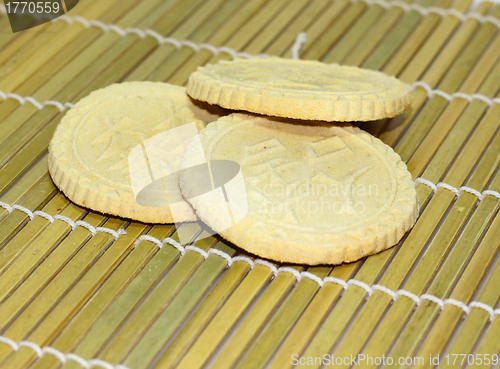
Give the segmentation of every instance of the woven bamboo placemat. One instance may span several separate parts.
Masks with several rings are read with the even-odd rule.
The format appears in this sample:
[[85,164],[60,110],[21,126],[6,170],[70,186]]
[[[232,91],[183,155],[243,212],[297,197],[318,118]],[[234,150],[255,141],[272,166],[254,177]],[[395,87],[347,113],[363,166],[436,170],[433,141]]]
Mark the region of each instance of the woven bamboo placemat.
[[[499,294],[500,198],[500,98],[500,6],[486,1],[471,6],[471,0],[370,1],[326,0],[107,0],[84,0],[66,16],[31,30],[12,35],[5,12],[0,17],[0,178],[0,368],[132,368],[256,368],[321,367],[330,361],[339,367],[497,367],[500,342]],[[92,91],[118,81],[149,80],[183,84],[197,66],[237,56],[252,57],[258,54],[321,60],[377,69],[396,76],[415,87],[412,108],[399,118],[360,125],[393,147],[407,164],[415,180],[422,212],[417,223],[398,246],[374,256],[346,265],[309,267],[274,265],[256,259],[216,237],[197,239],[203,231],[198,223],[182,225],[193,237],[192,247],[179,247],[174,225],[152,226],[98,214],[70,203],[54,186],[47,172],[47,144],[66,109]]]

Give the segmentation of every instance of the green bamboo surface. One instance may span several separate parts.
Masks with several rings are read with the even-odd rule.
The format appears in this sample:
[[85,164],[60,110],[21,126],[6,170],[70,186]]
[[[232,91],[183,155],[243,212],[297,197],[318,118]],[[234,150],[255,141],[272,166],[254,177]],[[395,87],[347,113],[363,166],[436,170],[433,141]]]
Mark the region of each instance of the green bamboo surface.
[[[308,277],[298,281],[286,271],[275,276],[267,266],[236,261],[228,267],[226,260],[212,253],[206,258],[189,249],[183,256],[173,247],[144,240],[134,246],[141,235],[178,239],[174,225],[150,225],[108,216],[74,205],[53,185],[47,170],[47,146],[64,112],[51,105],[38,110],[32,103],[8,99],[0,101],[0,201],[117,230],[125,227],[127,234],[115,239],[111,234],[99,232],[93,236],[84,226],[72,229],[68,223],[36,216],[32,221],[24,211],[0,209],[0,335],[16,342],[27,341],[86,359],[100,359],[93,366],[121,364],[131,369],[162,368],[292,368],[293,356],[317,358],[326,354],[341,358],[363,354],[374,358],[393,357],[396,366],[398,358],[422,357],[425,361],[413,367],[431,368],[429,357],[441,356],[440,368],[485,368],[493,365],[447,363],[444,356],[500,354],[500,317],[491,320],[487,310],[472,308],[467,316],[460,307],[448,303],[443,309],[428,299],[418,303],[402,295],[395,300],[378,289],[371,294],[355,284],[346,289],[330,282],[321,287]],[[125,28],[152,29],[164,36],[231,49],[255,55],[262,53],[289,58],[298,33],[306,32],[307,40],[300,49],[300,58],[352,65],[383,71],[411,84],[419,80],[446,93],[481,94],[491,99],[500,95],[500,31],[494,24],[471,17],[462,21],[450,14],[445,16],[360,1],[331,0],[82,0],[69,14]],[[458,196],[443,187],[434,192],[427,185],[417,183],[421,212],[419,220],[398,246],[356,262],[337,266],[290,266],[323,278],[328,276],[409,291],[415,295],[429,294],[443,300],[449,298],[468,304],[474,300],[498,309],[499,299],[500,198],[485,196],[480,202],[475,195],[464,191]],[[151,80],[183,85],[198,66],[231,58],[227,53],[162,44],[148,36],[143,38],[59,20],[13,35],[4,13],[0,17],[0,91],[46,100],[74,103],[92,91],[120,81]],[[411,108],[396,119],[357,124],[393,147],[407,164],[414,178],[483,190],[500,191],[500,105],[457,98],[450,101],[438,95],[430,97],[422,87],[416,87]],[[82,369],[82,364],[46,353],[38,356],[32,347],[22,346],[17,350],[0,341],[0,369]],[[195,246],[207,251],[213,247],[230,255],[252,256],[216,236],[197,239],[204,231],[199,223],[181,225]],[[420,0],[415,3],[422,7],[451,8],[463,13],[469,11],[472,0]],[[500,6],[484,0],[475,9],[475,13],[500,18]],[[353,366],[373,369],[379,364],[363,362]],[[297,367],[320,368],[318,361]]]

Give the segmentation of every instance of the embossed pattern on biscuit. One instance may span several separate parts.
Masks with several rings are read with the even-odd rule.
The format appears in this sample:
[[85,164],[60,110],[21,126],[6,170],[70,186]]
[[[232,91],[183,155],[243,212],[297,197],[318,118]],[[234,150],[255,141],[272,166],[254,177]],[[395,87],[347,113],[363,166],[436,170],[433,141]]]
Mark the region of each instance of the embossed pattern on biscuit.
[[[166,206],[141,206],[152,201],[137,201],[131,183],[129,153],[152,137],[157,136],[174,128],[192,123],[196,125],[195,131],[203,128],[207,122],[218,117],[194,105],[185,92],[185,88],[162,83],[145,82],[118,83],[94,92],[77,103],[65,116],[56,130],[49,148],[49,171],[56,185],[75,203],[101,212],[152,223],[170,223],[174,221],[167,201],[155,201]],[[151,182],[160,180],[158,167],[166,163],[161,161],[162,156],[168,158],[181,155],[184,148],[160,142],[154,148],[148,145],[147,162],[152,175]],[[190,206],[182,200],[181,218],[175,221],[193,221],[197,218]],[[165,197],[164,187],[174,182],[170,181],[157,187],[157,191],[147,195]],[[169,193],[177,193],[177,198],[182,199],[176,179],[174,189],[168,188]],[[179,164],[179,160],[175,161],[169,160],[168,164]],[[160,152],[152,156],[154,149]]]
[[[233,243],[257,255],[279,261],[312,264],[336,264],[357,259],[393,246],[415,222],[418,211],[417,196],[409,173],[397,154],[382,142],[359,129],[346,124],[334,126],[314,126],[305,122],[281,122],[268,118],[234,114],[218,120],[202,131],[200,137],[208,160],[232,160],[240,164],[244,179],[248,204],[248,212],[244,219],[227,229],[218,229],[218,215],[209,202],[200,198],[189,199],[200,219]],[[186,177],[180,177],[182,193],[189,192],[196,183]],[[188,144],[180,166],[189,165],[191,148]]]

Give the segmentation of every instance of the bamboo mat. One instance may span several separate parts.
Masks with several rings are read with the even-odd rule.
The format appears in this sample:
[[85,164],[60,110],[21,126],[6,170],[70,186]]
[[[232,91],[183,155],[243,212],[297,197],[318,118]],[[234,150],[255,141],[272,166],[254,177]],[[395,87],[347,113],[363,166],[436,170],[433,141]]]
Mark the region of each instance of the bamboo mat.
[[[81,0],[65,19],[12,35],[5,13],[0,16],[0,87],[4,100],[0,102],[0,357],[0,369],[112,368],[119,364],[131,369],[156,368],[255,368],[322,367],[325,354],[339,367],[493,368],[500,351],[499,284],[500,192],[500,100],[494,100],[500,89],[500,6],[484,0],[470,13],[471,0],[421,0],[417,3],[332,0]],[[412,108],[399,118],[359,125],[382,139],[399,153],[415,179],[422,212],[417,223],[397,247],[359,261],[334,267],[270,266],[198,251],[215,249],[232,256],[254,257],[214,236],[196,241],[203,229],[196,223],[181,226],[192,233],[194,249],[181,252],[170,244],[157,242],[167,237],[178,239],[173,225],[154,226],[106,216],[73,205],[54,186],[47,172],[47,145],[67,106],[94,90],[118,81],[149,80],[183,84],[197,66],[230,58],[233,52],[291,57],[294,42],[301,58],[361,66],[396,75],[415,87]],[[298,33],[304,32],[308,40],[302,45],[295,43]],[[357,354],[364,354],[365,361],[350,362]]]

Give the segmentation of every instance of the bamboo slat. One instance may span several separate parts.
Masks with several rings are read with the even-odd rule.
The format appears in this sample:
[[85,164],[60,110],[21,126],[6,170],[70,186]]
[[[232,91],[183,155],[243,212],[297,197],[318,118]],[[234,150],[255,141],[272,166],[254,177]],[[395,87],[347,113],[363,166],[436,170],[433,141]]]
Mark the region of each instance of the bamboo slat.
[[[232,16],[233,6],[226,6],[221,9],[222,11],[217,12],[214,17],[210,18],[210,22],[207,22],[190,34],[182,32],[175,32],[173,37],[180,39],[188,38],[194,42],[201,43],[208,41],[206,37],[219,27],[223,27],[224,22]],[[182,48],[179,52],[168,56],[161,65],[156,68],[153,72],[148,75],[147,79],[158,81],[166,81],[170,79],[174,73],[177,75],[176,71],[180,67],[187,61],[189,57],[193,55],[193,51],[189,48]],[[237,1],[235,5],[240,5]],[[233,5],[232,3],[227,5]],[[240,20],[243,17],[239,17]]]
[[270,55],[281,55],[285,56],[285,54],[289,53],[294,42],[297,36],[297,30],[302,30],[317,22],[317,18],[323,14],[330,13],[329,7],[332,5],[332,2],[323,0],[317,0],[310,3],[309,6],[302,10],[297,17],[292,20],[279,34],[275,35],[275,40],[262,51]]
[[[421,13],[412,10],[405,14],[403,18],[395,27],[391,29],[389,33],[371,54],[369,58],[364,62],[363,67],[371,69],[381,69],[386,62],[387,58],[393,55],[401,46],[406,40],[417,26],[423,17]],[[422,0],[421,5],[425,6],[435,5],[430,0]],[[444,5],[448,5],[450,1],[445,0],[437,2],[437,6]],[[432,19],[432,16],[427,15],[427,19]]]
[[[103,315],[96,314],[95,308],[96,304],[100,305],[106,302],[107,296],[103,295],[107,288],[102,289],[93,299],[91,303],[87,305],[52,344],[61,349],[70,349],[83,357],[88,356],[95,356],[98,352],[100,347],[109,339],[112,334],[114,326],[119,326],[120,322],[135,308],[174,261],[177,256],[176,251],[170,248],[161,249],[156,253],[157,247],[149,241],[142,241],[136,248],[139,259],[146,259],[150,258],[148,262],[134,267],[142,270],[135,277],[127,267],[130,263],[137,264],[132,258],[128,258],[127,263],[122,265],[119,272],[107,284],[111,286],[115,283],[127,285],[112,304],[103,306],[97,312],[103,311]],[[156,226],[148,232],[149,236],[161,238],[172,235],[173,226]],[[49,366],[49,358],[44,362],[40,361],[38,367],[58,367],[59,362],[52,360]],[[64,367],[78,367],[77,363],[67,362]],[[75,335],[74,331],[86,332],[86,335]]]
[[[444,72],[448,69],[471,36],[479,26],[479,22],[475,20],[470,19],[461,24],[456,32],[453,36],[443,48],[435,60],[428,58],[428,54],[420,54],[416,56],[421,68],[413,68],[412,62],[402,73],[400,78],[407,83],[412,83],[420,78],[420,74],[416,74],[415,72],[429,68],[420,79],[434,88],[442,77]],[[408,126],[411,121],[413,114],[420,110],[427,96],[422,90],[416,89],[413,99],[412,108],[404,121],[399,120],[393,120],[394,125],[389,124],[385,129],[385,132],[381,133],[380,138],[388,144],[393,145]],[[449,33],[445,32],[440,27],[436,29],[435,37],[431,37],[428,43],[423,46],[428,53],[437,52],[442,44],[447,41]],[[482,14],[487,12],[488,6],[482,4],[476,10]],[[442,23],[446,26],[449,25],[444,23],[447,19]],[[432,62],[432,64],[427,63]]]
[[[406,136],[398,142],[396,148],[399,154],[408,161],[409,169],[413,176],[417,177],[428,161],[421,156],[425,155],[429,159],[435,152],[461,114],[468,117],[470,121],[476,121],[488,107],[484,102],[474,101],[469,105],[461,99],[454,99],[446,108],[436,121],[432,127],[425,127],[429,123],[422,123],[423,129],[409,129]],[[497,42],[493,42],[483,55],[473,70],[463,84],[459,91],[471,95],[477,92],[483,95],[493,97],[500,86],[498,80],[497,73],[500,69],[496,68],[488,75],[492,65],[498,60],[498,56]],[[418,139],[425,135],[427,140],[422,142]],[[414,168],[415,162],[419,165],[418,169]],[[472,116],[468,112],[478,112]],[[470,59],[465,61],[465,63],[471,63]],[[464,53],[470,58],[470,53]],[[411,141],[406,137],[412,137]],[[445,76],[443,83],[447,80]],[[473,119],[474,115],[478,118]],[[485,80],[489,75],[489,79]],[[422,132],[425,128],[426,132]],[[413,160],[409,160],[410,156]]]
[[[356,23],[350,30],[323,59],[327,63],[339,63],[346,59],[344,64],[353,65],[360,65],[361,63],[354,60],[349,60],[346,56],[351,52],[359,58],[363,58],[363,54],[368,55],[373,48],[378,44],[377,40],[374,40],[372,35],[376,35],[379,42],[386,34],[403,13],[402,8],[392,8],[387,13],[381,5],[374,5],[361,16]],[[370,32],[369,42],[367,42],[365,37],[368,32]],[[353,52],[352,48],[356,48]]]
[[[180,322],[181,322],[208,291],[209,287],[224,269],[226,265],[224,261],[214,255],[210,255],[172,302],[167,309],[165,309],[138,345],[132,351],[125,361],[127,365],[139,368],[146,367],[152,360],[156,354],[172,335]],[[223,243],[219,243],[215,248],[225,252],[230,255],[234,255],[235,251]]]
[[[461,229],[468,215],[476,205],[477,198],[473,195],[465,193],[457,200],[440,229],[430,244],[422,258],[405,285],[405,289],[415,292],[421,293],[426,280],[420,276],[432,275],[431,270],[439,270],[426,292],[441,298],[445,297],[455,282],[466,262],[469,253],[483,233],[491,218],[495,212],[496,208],[491,209],[486,206],[486,212],[482,211],[487,202],[480,204],[480,208],[476,210],[464,231],[460,234]],[[415,327],[420,325],[427,324],[432,321],[431,314],[439,312],[435,305],[427,302],[421,305],[414,311],[414,303],[410,300],[398,300],[393,305],[389,314],[385,316],[384,323],[379,328],[382,333],[386,324],[391,327],[392,332],[398,332],[395,328],[399,322],[404,322],[409,318],[409,313],[413,312],[411,319],[406,326],[393,350],[394,356],[400,357],[408,354],[409,349],[401,346],[405,344],[410,345],[420,341],[414,339],[420,330],[421,335],[426,327]],[[486,171],[475,171],[471,181],[475,179],[476,185],[480,185],[478,177],[484,176],[488,179],[490,173]],[[390,340],[386,330],[383,338],[376,335],[372,338],[381,352],[381,340]],[[441,262],[446,251],[450,252],[446,259],[438,269],[433,262]],[[486,162],[484,166],[486,169],[497,166],[498,162]],[[498,154],[484,156],[492,161],[497,160]],[[453,244],[455,238],[459,239]],[[488,266],[486,262],[482,267]],[[429,316],[421,316],[425,314]]]
[[[35,187],[35,191],[31,192],[20,202],[21,206],[32,206],[37,207],[44,204],[55,192],[55,188],[51,180],[46,175],[38,186]],[[22,226],[29,216],[22,212],[13,212],[2,221],[0,236],[3,243]],[[6,245],[4,250],[6,250],[12,246]],[[4,251],[7,253],[11,253]]]
[[366,4],[363,2],[358,2],[348,5],[347,9],[339,8],[344,4],[339,2],[340,5],[333,14],[335,15],[342,10],[342,15],[328,26],[314,41],[314,47],[310,49],[308,47],[304,52],[302,57],[305,59],[314,59],[312,60],[322,59],[327,51],[331,49],[334,44],[339,40],[358,18],[366,8]]
[[197,336],[196,334],[204,329],[216,313],[224,304],[232,293],[249,271],[249,264],[240,261],[235,263],[231,266],[194,313],[178,333],[175,340],[171,343],[157,360],[154,367],[163,368],[175,367],[182,356],[189,348]]
[[[222,41],[217,41],[220,37],[224,38],[222,42],[226,40],[229,34],[235,31],[236,27],[240,24],[242,17],[251,17],[262,3],[255,1],[251,1],[245,3],[237,12],[233,9],[234,12],[221,24],[219,30],[214,30],[211,38],[206,42],[217,45]],[[163,60],[159,58],[151,57],[145,63],[141,63],[127,78],[126,80],[142,80],[147,78]],[[193,55],[190,59],[186,61],[185,65],[191,63],[193,59],[199,58],[204,56],[207,59],[213,54],[207,50],[200,50],[200,52]],[[231,5],[231,3],[227,3],[227,7]],[[223,30],[227,30],[227,32],[223,32]]]
[[[140,76],[129,77],[129,80],[144,80],[147,75],[164,63],[165,58],[175,51],[175,47],[169,44],[163,44],[148,55],[146,59],[137,67],[142,72],[137,72]],[[179,29],[175,29],[176,23],[172,23],[172,27],[165,29],[162,26],[160,33],[163,34],[173,31],[171,37],[178,39],[185,39],[193,27],[191,23],[197,24],[199,25],[198,21],[195,16],[191,16],[187,19],[183,19],[183,25]],[[186,14],[194,4],[187,2],[182,2],[178,4],[184,7],[178,10],[178,6],[171,10],[181,13],[180,14],[186,17]],[[176,13],[172,12],[171,15]]]
[[[365,332],[369,333],[371,331],[367,327],[376,323],[378,319],[373,317],[376,310],[378,314],[382,314],[385,309],[383,303],[378,303],[379,309],[375,310],[374,307],[378,301],[374,296],[367,302],[367,306],[363,309],[366,311],[366,319],[362,312],[358,318],[357,317],[356,325],[351,327],[338,350],[335,354],[341,357],[347,352],[357,352],[355,348],[363,343],[363,341],[359,339],[360,332]],[[321,331],[316,337],[317,345],[323,345],[327,342],[332,342],[331,331],[332,327],[326,327],[326,322],[323,326],[325,334],[329,334],[328,339],[321,336]],[[382,285],[387,286],[387,285],[392,286],[389,288],[397,288],[397,285],[388,282],[391,280],[397,280],[395,276],[398,271],[394,271],[390,275],[387,271],[385,275],[392,277],[388,280],[382,279],[381,282],[383,281]],[[320,352],[325,352],[325,348],[317,348],[317,351],[309,353],[305,356],[322,356],[316,353]],[[412,236],[417,234],[418,232],[417,228],[415,228],[408,238],[405,243],[409,244],[412,240]],[[390,303],[390,298],[386,295],[378,294],[379,296],[382,295],[379,299],[386,300],[385,304]],[[443,215],[446,208],[443,207],[441,211],[437,212],[434,207],[432,216],[439,214]],[[401,262],[393,264],[400,270],[406,272],[405,268],[401,269]],[[448,194],[444,194],[443,196],[448,197],[448,202],[452,200],[453,197]],[[345,326],[346,322],[335,320],[339,324]],[[432,231],[432,227],[427,227],[427,232]],[[423,237],[426,239],[430,236],[430,232]],[[436,195],[433,199],[434,201],[439,197]],[[409,259],[410,267],[413,262]],[[315,341],[313,341],[312,347],[318,347],[313,345]],[[422,216],[419,222],[423,221]],[[425,246],[425,241],[424,243],[419,243]],[[419,281],[422,281],[422,277],[420,277]],[[430,206],[435,204],[431,202]],[[427,207],[425,212],[429,211]],[[437,224],[436,221],[433,221],[434,224]],[[409,253],[404,255],[408,257]],[[423,218],[426,214],[424,211]],[[335,316],[333,312],[331,316]],[[348,339],[351,335],[352,339]],[[375,315],[380,317],[382,315]],[[398,258],[399,254],[395,257]],[[403,340],[398,342],[404,342]],[[426,265],[424,264],[418,264],[421,265]],[[350,310],[353,311],[352,307]],[[423,198],[420,196],[421,200]],[[403,279],[398,279],[401,281]],[[416,257],[417,255],[413,256]]]

